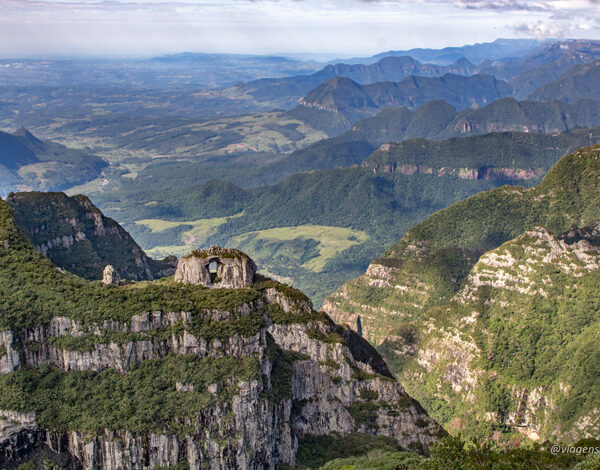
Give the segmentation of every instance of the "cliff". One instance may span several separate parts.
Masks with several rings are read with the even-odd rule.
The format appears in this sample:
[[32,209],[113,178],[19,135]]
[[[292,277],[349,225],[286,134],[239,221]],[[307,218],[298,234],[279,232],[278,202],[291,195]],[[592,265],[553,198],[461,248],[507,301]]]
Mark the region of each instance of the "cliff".
[[481,255],[537,226],[544,226],[553,233],[560,233],[574,226],[589,226],[600,218],[597,189],[600,185],[600,145],[580,149],[564,157],[549,171],[540,184],[528,189],[516,186],[505,186],[470,197],[434,214],[408,231],[400,241],[391,247],[379,258],[372,261],[364,275],[347,283],[339,290],[326,299],[323,308],[334,320],[355,325],[357,315],[361,314],[364,336],[377,344],[381,343],[391,328],[419,318],[426,309],[442,305],[453,297]]
[[395,380],[380,356],[363,338],[331,321],[326,315],[314,311],[309,300],[300,292],[257,275],[249,286],[235,289],[213,288],[167,279],[118,285],[89,282],[55,268],[39,251],[34,250],[15,223],[11,206],[0,200],[0,324],[0,465],[10,468],[27,459],[49,458],[61,468],[147,469],[161,467],[272,469],[296,464],[296,453],[304,439],[331,436],[385,436],[407,449],[424,453],[444,432]]
[[[578,348],[587,348],[589,335],[597,338],[598,331],[594,325],[598,298],[594,286],[597,276],[596,222],[600,217],[597,189],[600,185],[600,146],[581,149],[563,158],[546,176],[539,185],[529,189],[507,186],[474,196],[439,212],[407,232],[403,239],[370,265],[365,275],[347,283],[325,301],[323,309],[336,321],[354,326],[360,314],[363,334],[377,345],[390,364],[392,371],[402,376],[407,390],[424,403],[433,416],[452,430],[465,433],[520,432],[532,439],[577,439],[598,431],[599,424],[595,415],[600,403],[593,391],[599,377],[590,369],[586,379],[569,375],[586,368],[592,351],[582,354]],[[585,389],[569,396],[568,392],[576,383]],[[489,364],[499,357],[508,362]],[[539,260],[539,250],[550,250]],[[563,365],[554,362],[559,356],[565,360]]]
[[175,272],[176,260],[173,256],[159,261],[149,258],[127,232],[114,220],[103,215],[86,196],[80,195],[69,197],[62,193],[27,192],[29,193],[11,193],[6,200],[13,212],[15,221],[36,249],[49,258],[57,266],[87,279],[101,279],[103,270],[106,265],[112,265],[122,279],[133,280],[148,280],[171,275]]
[[443,308],[430,310],[417,322],[411,323],[410,332],[387,339],[382,348],[400,364],[408,387],[428,408],[437,407],[437,413],[448,417],[447,425],[454,432],[470,433],[475,429],[509,429],[534,441],[555,440],[570,442],[595,437],[600,429],[598,410],[600,403],[596,390],[600,375],[595,365],[600,359],[597,346],[600,329],[597,313],[600,309],[600,297],[597,293],[600,280],[600,246],[598,242],[600,222],[583,229],[572,228],[569,232],[555,236],[542,227],[536,227],[482,256],[472,269],[460,290]]
[[[174,279],[179,282],[204,286],[214,288],[241,288],[253,283],[256,273],[256,265],[246,254],[236,249],[229,249],[212,246],[207,250],[196,250],[179,260]],[[210,271],[212,266],[214,270]]]

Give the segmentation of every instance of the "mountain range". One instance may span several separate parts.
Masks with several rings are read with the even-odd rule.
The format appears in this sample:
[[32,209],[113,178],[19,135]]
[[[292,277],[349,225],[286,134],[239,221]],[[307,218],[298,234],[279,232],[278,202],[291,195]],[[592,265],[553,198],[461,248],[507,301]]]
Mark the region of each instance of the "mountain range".
[[[277,78],[260,79],[240,85],[231,91],[236,95],[248,95],[258,101],[269,102],[278,107],[286,108],[293,107],[299,99],[321,84],[336,77],[348,78],[363,85],[379,82],[398,82],[409,76],[432,77],[440,77],[449,73],[468,76],[478,74],[491,75],[510,84],[513,96],[522,100],[539,87],[558,78],[572,67],[593,62],[600,59],[600,49],[598,41],[577,40],[552,42],[540,44],[533,41],[514,44],[513,55],[505,55],[507,50],[497,55],[488,50],[496,48],[494,44],[473,45],[473,49],[480,47],[478,53],[473,55],[464,53],[470,46],[437,51],[428,51],[424,50],[389,52],[380,54],[368,59],[356,59],[329,65],[310,75],[299,75]],[[441,58],[454,57],[450,62]]]
[[561,159],[538,186],[529,189],[507,186],[476,195],[438,212],[406,233],[403,239],[370,264],[365,275],[350,282],[326,300],[323,307],[335,320],[354,326],[359,315],[363,334],[378,345],[408,388],[420,398],[434,417],[457,432],[486,432],[505,428],[506,436],[520,433],[534,440],[583,438],[594,434],[598,398],[593,385],[599,376],[594,368],[585,370],[598,332],[595,287],[598,277],[597,221],[600,217],[598,197],[600,146],[583,148]]
[[490,63],[487,68],[482,66],[479,72],[492,74],[498,78],[508,80],[514,88],[514,96],[522,99],[539,87],[558,78],[573,67],[594,62],[600,58],[600,42],[591,40],[568,40],[542,45],[539,49],[521,57]]
[[327,65],[321,70],[310,75],[303,75],[280,78],[266,78],[252,81],[240,86],[240,90],[261,101],[288,100],[281,102],[282,107],[287,102],[292,103],[300,97],[304,96],[311,90],[323,83],[336,77],[348,78],[359,84],[365,84],[388,81],[400,81],[409,75],[437,77],[450,73],[461,75],[472,75],[477,68],[466,59],[460,59],[450,65],[438,65],[427,63],[422,63],[410,56],[394,57],[385,57],[370,65],[340,63]]
[[[464,58],[475,64],[479,64],[488,60],[499,60],[527,55],[549,41],[540,42],[534,39],[509,39],[499,38],[492,42],[479,43],[457,47],[446,47],[441,49],[421,48],[414,48],[409,50],[399,51],[389,51],[380,53],[375,55],[370,58],[371,61],[378,60],[384,57],[405,56],[409,56],[423,62],[444,64],[457,61]],[[355,59],[347,61],[350,63],[364,59]]]
[[336,137],[321,140],[292,153],[283,160],[272,165],[278,175],[317,169],[322,169],[361,163],[374,150],[385,143],[418,137],[435,140],[508,131],[535,133],[554,133],[563,132],[579,127],[589,128],[600,126],[600,103],[588,99],[569,104],[557,101],[536,102],[526,101],[519,102],[512,98],[500,98],[481,108],[458,111],[452,106],[444,101],[438,100],[431,101],[414,110],[403,107],[394,107],[386,108],[374,116],[356,121],[350,130]]
[[412,110],[432,100],[441,99],[458,109],[483,106],[499,98],[510,96],[512,88],[506,83],[487,75],[476,75],[467,77],[451,74],[447,74],[441,77],[424,77],[410,76],[399,82],[382,82],[365,85],[360,85],[350,79],[337,77],[320,85],[308,93],[300,102],[299,106],[288,112],[289,115],[301,119],[315,128],[324,130],[330,135],[338,134],[350,128],[356,120],[377,114],[381,109],[396,106],[404,106]]
[[[301,119],[318,129],[323,129],[330,135],[338,134],[351,128],[352,124],[359,119],[377,114],[383,108],[402,106],[413,109],[433,100],[444,100],[459,111],[468,108],[479,108],[499,99],[511,96],[537,102],[560,101],[571,103],[584,99],[598,100],[596,84],[600,67],[597,62],[580,64],[576,62],[577,66],[571,63],[551,76],[544,71],[540,72],[542,77],[536,84],[523,91],[525,79],[519,75],[511,83],[494,78],[490,75],[478,74],[463,76],[448,74],[438,77],[422,77],[411,75],[406,77],[397,83],[380,82],[361,85],[349,79],[337,77],[321,84],[306,94],[300,101],[300,105],[288,113],[292,116]],[[600,55],[600,47],[592,57],[597,59]],[[542,64],[552,64],[556,67],[556,62],[550,61]],[[558,122],[554,126],[561,126]]]
[[573,102],[583,97],[591,99],[597,99],[600,95],[597,85],[595,86],[600,78],[600,60],[592,63],[575,66],[569,70],[552,82],[546,83],[529,95],[529,99],[537,101],[546,101],[558,99],[567,102]]

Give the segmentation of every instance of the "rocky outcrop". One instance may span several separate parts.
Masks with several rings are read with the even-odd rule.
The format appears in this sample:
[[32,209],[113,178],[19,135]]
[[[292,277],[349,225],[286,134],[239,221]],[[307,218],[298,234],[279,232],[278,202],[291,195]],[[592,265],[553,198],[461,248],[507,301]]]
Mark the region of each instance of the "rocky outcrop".
[[[163,358],[171,354],[187,355],[192,354],[197,357],[247,357],[260,353],[259,337],[255,335],[247,337],[237,334],[225,339],[207,339],[193,334],[184,328],[192,323],[192,314],[188,312],[155,312],[133,316],[130,323],[114,321],[86,324],[64,317],[56,317],[46,324],[21,330],[15,339],[11,331],[0,332],[0,340],[9,353],[0,359],[0,375],[20,370],[23,366],[36,367],[45,364],[50,364],[63,370],[92,371],[98,372],[108,368],[124,373],[144,361]],[[260,313],[264,304],[245,305],[232,312],[207,311],[196,316],[224,321],[231,320],[234,315],[245,316]],[[174,333],[181,327],[180,334]],[[15,348],[22,350],[20,355]]]
[[12,411],[0,410],[0,441],[4,441],[12,435],[19,433],[24,430],[36,427],[35,426],[35,413],[19,413]]
[[57,266],[87,279],[102,279],[104,267],[111,264],[121,279],[138,280],[149,280],[172,275],[175,271],[177,261],[175,257],[169,257],[159,261],[149,258],[128,233],[115,220],[105,217],[102,213],[87,197],[81,195],[69,197],[62,193],[44,193],[31,192],[13,194],[5,200],[12,209],[15,221],[34,247],[54,262]]
[[[143,470],[186,462],[191,469],[275,469],[281,464],[294,465],[299,441],[306,435],[327,435],[333,432],[344,434],[359,432],[382,435],[396,439],[403,447],[416,451],[427,450],[444,432],[404,390],[393,378],[382,359],[368,343],[349,330],[340,327],[322,314],[317,314],[299,292],[292,298],[284,287],[266,287],[260,300],[225,311],[209,310],[198,312],[147,313],[133,316],[129,322],[108,321],[84,323],[64,317],[56,317],[46,324],[15,331],[4,331],[1,336],[5,348],[13,352],[13,364],[2,373],[17,373],[22,364],[33,368],[47,363],[66,371],[100,371],[109,367],[125,374],[143,361],[164,358],[171,354],[190,355],[207,359],[221,357],[258,358],[260,379],[240,381],[231,400],[218,401],[192,418],[185,418],[187,433],[169,431],[145,433],[113,429],[95,435],[74,430],[63,435],[61,452],[78,462],[84,469]],[[10,458],[26,455],[34,449],[47,446],[53,430],[44,428],[35,413],[22,414],[6,411],[6,421],[0,444],[14,451]],[[205,320],[224,322],[251,316],[264,318],[264,326],[255,334],[232,334],[229,338],[207,339],[192,333],[198,316]],[[180,381],[173,393],[201,393],[191,385]],[[88,350],[70,349],[91,336],[97,339]],[[219,385],[213,383],[207,388],[210,394],[219,394]],[[286,315],[287,321],[278,322],[279,315]],[[0,457],[1,466],[10,455]],[[14,357],[15,347],[22,352]]]
[[[363,336],[378,346],[391,332],[391,319],[396,326],[415,312],[421,313],[425,310],[423,306],[432,298],[436,296],[435,287],[424,283],[415,277],[402,276],[401,270],[393,266],[385,266],[376,261],[369,265],[365,274],[361,277],[347,283],[340,289],[325,299],[322,308],[336,323],[351,325],[354,329],[360,316]],[[379,305],[357,299],[356,293],[364,289],[391,292],[395,302]]]
[[[256,272],[256,265],[248,256],[239,250],[222,248],[212,245],[208,250],[196,250],[179,260],[175,274],[175,281],[187,284],[201,285],[212,288],[241,288],[253,283]],[[211,273],[211,266],[215,267]]]
[[118,273],[112,265],[107,265],[103,271],[103,277],[102,282],[106,285],[118,285],[120,281],[120,277]]
[[0,332],[0,374],[8,373],[19,369],[21,365],[19,352],[14,349],[13,340],[13,335],[12,331],[8,330]]
[[294,299],[287,295],[286,295],[275,288],[267,288],[264,293],[267,302],[278,305],[286,313],[295,312],[310,313],[313,309],[312,301],[303,295]]
[[573,276],[572,283],[585,274],[600,268],[600,245],[597,238],[598,223],[593,227],[582,229],[574,228],[557,238],[543,227],[536,227],[525,232],[518,240],[526,242],[525,251],[527,268],[523,268],[524,260],[513,255],[509,250],[503,251],[497,250],[484,254],[471,272],[462,290],[457,298],[463,303],[476,300],[478,288],[485,286],[526,295],[548,297],[548,288],[553,285],[550,275],[541,276],[537,275],[538,271],[549,265],[568,276]]
[[[371,167],[374,173],[382,172],[390,174],[397,173],[404,175],[423,174],[434,174],[440,177],[449,175],[468,180],[490,180],[517,181],[539,180],[543,174],[542,169],[522,168],[488,167],[484,168],[462,167],[452,167],[448,166],[436,167],[421,165],[390,163],[383,165],[368,162],[363,163],[363,167]],[[388,151],[392,148],[390,144],[385,144],[378,149],[381,151]]]

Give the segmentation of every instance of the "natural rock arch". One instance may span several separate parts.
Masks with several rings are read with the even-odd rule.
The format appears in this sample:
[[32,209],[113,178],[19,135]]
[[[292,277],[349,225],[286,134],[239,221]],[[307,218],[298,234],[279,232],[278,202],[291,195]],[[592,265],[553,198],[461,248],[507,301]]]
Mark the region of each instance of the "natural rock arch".
[[[195,250],[179,260],[175,276],[175,281],[189,284],[202,285],[212,288],[240,288],[253,283],[256,272],[256,265],[246,254],[238,250],[212,246],[207,250]],[[216,264],[216,272],[211,273],[212,264]]]

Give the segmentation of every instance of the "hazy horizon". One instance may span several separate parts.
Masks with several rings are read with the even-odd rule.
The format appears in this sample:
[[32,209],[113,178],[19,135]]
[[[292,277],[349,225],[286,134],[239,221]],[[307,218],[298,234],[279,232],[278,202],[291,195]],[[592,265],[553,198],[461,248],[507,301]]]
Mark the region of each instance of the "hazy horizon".
[[[369,58],[379,54],[383,54],[387,52],[416,49],[428,49],[437,50],[445,48],[460,47],[493,42],[506,39],[511,40],[530,39],[532,38],[497,38],[492,40],[475,43],[448,44],[437,47],[425,48],[416,47],[414,48],[397,48],[381,50],[376,50],[372,53],[361,55],[349,53],[325,52],[313,52],[309,51],[301,52],[280,52],[262,53],[238,52],[234,51],[228,52],[200,51],[181,50],[159,54],[134,55],[122,54],[95,54],[91,53],[78,55],[74,54],[69,55],[65,54],[24,55],[11,57],[9,56],[0,56],[0,60],[88,60],[92,61],[113,60],[146,60],[155,58],[188,54],[230,56],[282,57],[293,60],[323,62],[346,59]],[[591,38],[568,38],[562,39],[544,38],[538,40],[541,42],[548,41],[546,42],[570,40],[586,40]]]
[[518,0],[436,0],[427,2],[422,0],[330,0],[322,2],[314,0],[3,0],[0,15],[0,58],[83,57],[103,57],[142,58],[183,52],[297,56],[330,58],[369,56],[384,51],[416,48],[438,48],[493,41],[497,38],[575,38],[600,39],[600,0],[548,0],[523,2]]

